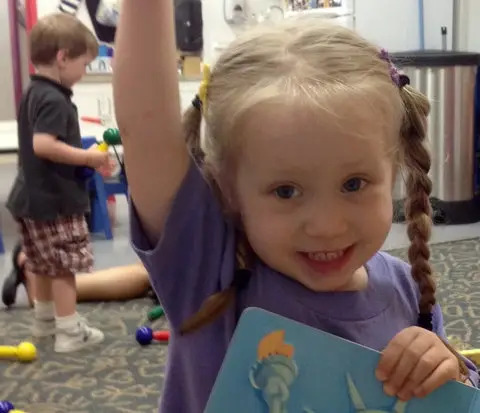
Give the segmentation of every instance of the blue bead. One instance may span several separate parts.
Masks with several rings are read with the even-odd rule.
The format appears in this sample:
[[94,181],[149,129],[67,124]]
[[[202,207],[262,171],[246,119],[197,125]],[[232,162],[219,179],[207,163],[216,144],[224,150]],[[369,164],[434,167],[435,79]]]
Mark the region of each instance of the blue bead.
[[144,326],[139,328],[138,328],[136,332],[136,339],[139,344],[143,345],[147,345],[151,343],[153,335],[153,332],[151,328]]
[[0,413],[7,413],[15,409],[13,404],[8,401],[0,401]]

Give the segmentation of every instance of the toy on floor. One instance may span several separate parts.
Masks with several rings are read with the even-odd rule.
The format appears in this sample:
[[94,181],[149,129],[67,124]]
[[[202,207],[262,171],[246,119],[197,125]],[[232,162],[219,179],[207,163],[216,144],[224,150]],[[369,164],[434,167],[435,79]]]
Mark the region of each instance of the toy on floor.
[[15,409],[14,405],[11,402],[7,401],[0,401],[0,413],[8,413]]
[[0,401],[0,413],[25,413],[25,412],[18,410],[16,410],[14,406],[11,402],[7,401]]
[[159,306],[157,306],[148,312],[147,316],[148,320],[152,322],[162,317],[165,313],[163,307]]
[[478,366],[480,366],[480,349],[472,349],[462,341],[459,337],[453,336],[448,336],[447,338],[452,347],[462,355],[470,360]]
[[37,356],[37,352],[36,347],[31,343],[27,342],[23,342],[16,346],[0,346],[0,359],[16,359],[23,362],[29,362],[35,360]]
[[165,343],[168,343],[170,336],[170,332],[166,330],[153,331],[151,328],[144,326],[137,329],[136,334],[136,339],[139,344],[144,346],[150,344],[153,340]]
[[480,349],[470,349],[468,350],[462,350],[461,349],[460,354],[469,359],[473,362],[478,366],[480,366]]

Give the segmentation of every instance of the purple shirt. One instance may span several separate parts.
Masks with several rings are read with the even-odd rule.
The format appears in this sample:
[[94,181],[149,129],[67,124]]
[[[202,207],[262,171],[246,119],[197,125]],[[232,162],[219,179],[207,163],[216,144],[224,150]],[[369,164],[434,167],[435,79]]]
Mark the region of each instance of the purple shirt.
[[[410,265],[383,252],[376,253],[366,265],[369,278],[367,289],[356,292],[329,292],[317,293],[257,261],[248,285],[239,295],[236,306],[232,306],[215,322],[191,334],[182,337],[177,333],[181,323],[195,313],[206,298],[231,284],[235,265],[235,230],[233,224],[226,219],[216,198],[193,161],[173,204],[162,235],[157,245],[151,246],[143,232],[133,207],[131,211],[132,239],[134,247],[149,273],[153,287],[165,309],[172,330],[166,369],[166,379],[159,411],[167,413],[199,413],[203,411],[232,336],[240,312],[247,307],[255,306],[381,351],[394,336],[404,328],[417,325],[419,290],[410,273]],[[434,332],[445,338],[441,309],[436,305],[434,313]],[[470,363],[472,382],[478,384],[478,375],[474,366]]]

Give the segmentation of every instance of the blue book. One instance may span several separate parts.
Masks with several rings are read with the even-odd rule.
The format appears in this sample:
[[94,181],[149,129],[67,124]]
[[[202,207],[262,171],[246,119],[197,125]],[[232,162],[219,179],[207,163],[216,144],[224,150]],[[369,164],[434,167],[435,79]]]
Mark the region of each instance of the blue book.
[[374,373],[380,357],[380,353],[357,344],[269,312],[255,308],[249,308],[242,314],[209,399],[204,413],[416,413],[480,413],[480,390],[452,381],[438,389],[425,398],[415,398],[406,403],[388,396],[383,392],[382,385],[376,378]]

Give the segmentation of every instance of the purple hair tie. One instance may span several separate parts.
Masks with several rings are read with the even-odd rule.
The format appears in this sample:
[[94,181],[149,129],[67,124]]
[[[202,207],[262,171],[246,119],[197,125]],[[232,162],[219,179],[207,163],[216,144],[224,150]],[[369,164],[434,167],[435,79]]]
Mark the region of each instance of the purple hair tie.
[[397,87],[401,89],[405,86],[410,84],[410,80],[408,76],[400,73],[398,69],[393,63],[391,59],[387,50],[382,48],[379,57],[383,60],[387,62],[389,66],[389,72],[392,80],[397,86]]

